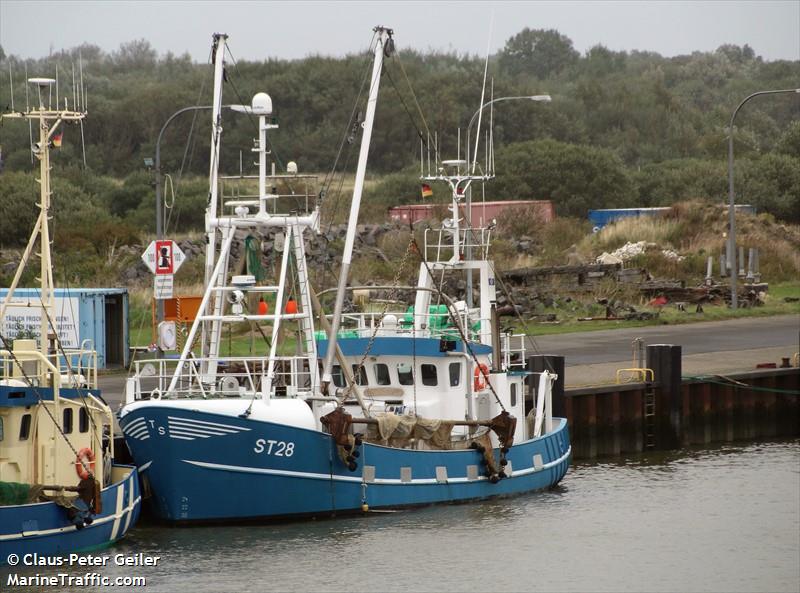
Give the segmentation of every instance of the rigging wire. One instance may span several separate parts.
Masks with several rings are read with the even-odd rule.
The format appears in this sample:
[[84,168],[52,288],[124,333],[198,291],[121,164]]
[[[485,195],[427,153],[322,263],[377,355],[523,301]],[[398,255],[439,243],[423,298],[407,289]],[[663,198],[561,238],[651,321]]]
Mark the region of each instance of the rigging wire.
[[[336,168],[340,158],[344,145],[351,136],[354,118],[356,117],[357,109],[361,99],[366,81],[369,73],[369,57],[373,50],[373,44],[375,43],[377,32],[373,32],[371,40],[369,44],[369,49],[365,54],[362,66],[364,73],[356,98],[354,102],[350,117],[347,123],[331,170],[326,176],[323,182],[323,189],[327,191],[327,187],[331,184],[336,173]],[[351,146],[353,142],[348,142]]]
[[438,162],[439,152],[439,148],[435,137],[431,132],[412,85],[404,67],[402,60],[400,59],[399,52],[396,52],[392,57],[398,64],[411,94],[413,100],[421,119],[427,135],[427,141],[423,140],[426,146],[430,146],[430,138],[434,137],[434,144],[433,144],[435,156]]

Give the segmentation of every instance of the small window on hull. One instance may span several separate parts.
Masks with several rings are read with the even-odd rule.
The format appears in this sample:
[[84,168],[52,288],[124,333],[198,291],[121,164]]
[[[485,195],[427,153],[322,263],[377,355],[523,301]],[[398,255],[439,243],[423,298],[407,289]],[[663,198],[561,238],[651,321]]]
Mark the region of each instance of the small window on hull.
[[73,427],[73,409],[68,407],[63,410],[63,418],[62,429],[65,434],[69,434],[72,433]]
[[87,411],[85,407],[81,407],[79,414],[79,432],[84,433],[88,432],[89,428],[89,416]]
[[398,363],[397,367],[398,379],[400,385],[413,385],[413,370],[410,364],[402,363]]
[[356,364],[352,365],[354,378],[357,385],[363,386],[368,384],[367,373],[365,367],[360,365]]
[[336,387],[344,387],[346,384],[345,378],[340,365],[334,365],[332,371],[332,376],[333,382]]
[[511,407],[515,407],[517,404],[517,387],[516,383],[512,383],[510,387],[510,403]]
[[431,364],[421,364],[421,372],[422,384],[426,386],[435,386],[438,384],[437,377],[437,370],[435,365]]
[[450,386],[455,387],[460,384],[461,370],[461,363],[457,362],[449,364],[449,370]]
[[377,385],[390,385],[391,383],[388,365],[383,363],[379,363],[374,365],[374,369],[376,381]]
[[26,440],[30,437],[31,421],[31,414],[23,414],[21,421],[19,435],[19,440]]

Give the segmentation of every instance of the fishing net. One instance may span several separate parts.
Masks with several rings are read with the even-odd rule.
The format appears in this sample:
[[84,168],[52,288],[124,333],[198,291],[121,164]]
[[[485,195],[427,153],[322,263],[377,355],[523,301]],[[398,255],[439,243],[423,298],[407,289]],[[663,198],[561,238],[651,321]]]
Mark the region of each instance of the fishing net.
[[367,441],[393,447],[408,447],[414,439],[424,441],[429,447],[437,449],[450,449],[454,447],[451,438],[453,424],[445,421],[410,415],[378,414],[373,415],[378,424],[368,425],[366,439]]
[[[0,481],[0,506],[9,506],[26,504],[35,502],[42,490],[32,485],[21,483]],[[33,493],[33,498],[30,497]]]

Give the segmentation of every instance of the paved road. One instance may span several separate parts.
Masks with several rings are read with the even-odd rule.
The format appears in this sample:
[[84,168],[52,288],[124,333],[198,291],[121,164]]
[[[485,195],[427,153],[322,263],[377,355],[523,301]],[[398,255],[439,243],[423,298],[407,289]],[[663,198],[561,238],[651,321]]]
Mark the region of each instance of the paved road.
[[681,345],[683,354],[690,355],[718,352],[745,351],[787,346],[797,349],[800,338],[800,315],[783,315],[777,316],[663,326],[616,329],[537,337],[535,342],[542,353],[553,353],[565,356],[568,365],[632,361],[632,339],[639,337],[647,344],[670,344]]
[[[565,355],[566,371],[566,385],[571,386],[608,383],[614,381],[617,369],[632,366],[632,339],[639,337],[647,344],[669,343],[682,346],[684,375],[737,372],[751,370],[760,362],[779,362],[784,357],[790,357],[800,350],[800,315],[782,315],[680,325],[604,330],[539,337],[535,339],[539,352]],[[114,409],[122,402],[125,378],[124,372],[100,376],[100,385],[104,396]]]

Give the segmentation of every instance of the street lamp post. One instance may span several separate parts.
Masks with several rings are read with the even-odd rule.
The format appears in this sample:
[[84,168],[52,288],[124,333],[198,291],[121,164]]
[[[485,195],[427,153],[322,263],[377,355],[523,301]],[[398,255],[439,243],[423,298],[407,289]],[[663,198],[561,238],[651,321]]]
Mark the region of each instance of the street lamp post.
[[[190,106],[178,110],[169,117],[162,127],[157,138],[155,150],[155,181],[156,215],[156,236],[157,240],[163,239],[163,220],[162,216],[163,206],[163,200],[161,186],[160,144],[164,133],[169,124],[178,116],[186,112],[212,109],[212,106]],[[162,321],[164,316],[164,304],[162,299],[156,299],[156,323]]]
[[737,309],[738,305],[737,284],[738,274],[735,233],[735,210],[734,187],[734,171],[733,166],[734,158],[733,135],[735,117],[744,104],[756,96],[772,94],[793,93],[800,93],[800,88],[794,89],[771,90],[756,92],[746,97],[736,108],[733,112],[730,122],[729,131],[728,164],[729,206],[729,242],[731,290],[731,309]]
[[[528,100],[540,102],[551,102],[552,100],[551,95],[534,95],[532,96],[510,96],[497,98],[489,101],[481,106],[473,115],[467,127],[467,150],[469,150],[470,136],[470,130],[475,120],[482,111],[488,106],[498,102],[514,100]],[[469,157],[466,158],[469,162]]]
[[[488,106],[498,102],[516,100],[528,100],[540,102],[548,102],[552,101],[551,95],[534,95],[532,96],[509,96],[496,98],[489,101],[478,108],[471,118],[467,127],[467,166],[469,167],[470,130],[478,115]],[[469,307],[473,305],[472,291],[473,279],[471,269],[467,273],[466,296],[466,300]],[[465,204],[465,210],[470,227],[472,226],[471,219],[471,184],[466,193]],[[465,247],[465,257],[470,258],[472,254],[471,245],[468,243]],[[476,155],[474,155],[472,160],[476,160]],[[476,143],[476,152],[477,150],[477,141]]]

